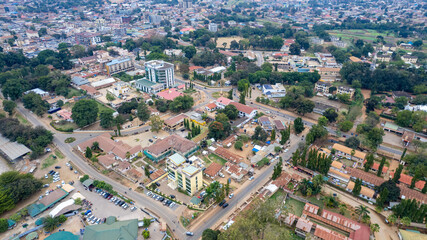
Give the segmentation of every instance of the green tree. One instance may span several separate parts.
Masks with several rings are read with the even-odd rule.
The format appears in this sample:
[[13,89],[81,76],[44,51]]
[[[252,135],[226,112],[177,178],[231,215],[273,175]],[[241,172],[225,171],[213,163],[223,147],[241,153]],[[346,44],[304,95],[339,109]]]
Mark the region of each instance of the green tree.
[[150,178],[150,173],[149,166],[147,163],[144,168],[145,175],[149,178]]
[[7,112],[9,115],[10,117],[13,113],[13,111],[16,107],[16,103],[14,101],[4,100],[3,101],[3,110]]
[[358,148],[360,144],[360,140],[356,137],[350,137],[345,140],[345,146],[349,147],[350,148],[354,149]]
[[418,168],[415,173],[415,174],[412,179],[411,182],[410,189],[411,187],[411,189],[415,187],[415,183],[419,180],[421,179],[423,172],[422,174],[422,169]]
[[408,226],[411,224],[411,219],[408,217],[403,217],[400,221],[401,224],[407,227]]
[[397,183],[397,182],[400,178],[403,168],[403,165],[399,164],[399,165],[395,173],[394,174],[392,181],[396,183]]
[[382,160],[381,160],[379,168],[377,172],[377,176],[380,177],[382,173],[382,171],[386,161],[386,158],[384,157],[382,157]]
[[239,111],[237,109],[234,105],[230,104],[226,106],[223,110],[219,111],[220,112],[225,113],[230,120],[235,120],[238,116]]
[[236,141],[234,145],[234,148],[238,150],[243,150],[242,147],[243,147],[243,143],[240,141]]
[[353,127],[353,122],[351,121],[346,120],[344,121],[339,124],[340,128],[341,131],[346,132],[350,131]]
[[145,239],[151,238],[150,237],[150,232],[147,230],[143,230],[142,235],[144,238]]
[[375,188],[376,192],[382,192],[384,188],[387,188],[389,192],[387,197],[384,201],[384,203],[388,203],[391,202],[396,201],[399,199],[400,195],[400,189],[396,184],[396,183],[391,180],[390,180],[381,184],[381,185]]
[[301,51],[301,46],[297,43],[292,43],[290,46],[289,50],[291,55],[300,55]]
[[364,163],[364,168],[365,172],[368,172],[370,168],[371,168],[374,163],[374,158],[373,154],[369,154],[367,157],[367,160],[365,164]]
[[371,231],[375,233],[375,232],[379,232],[380,228],[380,227],[376,222],[375,224],[371,224],[370,227]]
[[7,219],[1,218],[0,221],[0,233],[2,233],[8,230],[8,225],[9,227]]
[[371,149],[376,150],[379,145],[383,142],[383,137],[385,134],[383,130],[379,128],[373,128],[366,134],[365,135],[365,139],[366,145],[370,147]]
[[318,124],[322,126],[326,127],[328,123],[328,119],[324,116],[323,116],[319,118],[318,119]]
[[55,218],[49,215],[43,219],[44,228],[47,232],[51,232],[56,229],[59,223],[59,219],[55,217]]
[[362,185],[362,180],[358,178],[355,180],[355,184],[353,188],[352,192],[354,196],[358,196],[360,193]]
[[108,92],[107,91],[106,97],[107,101],[111,102],[115,100],[115,99],[114,95]]
[[82,99],[75,103],[74,107],[72,109],[72,118],[76,123],[79,127],[82,127],[90,124],[95,122],[97,118],[98,114],[98,106],[95,100],[90,100]]
[[89,159],[93,158],[92,157],[92,152],[91,148],[87,147],[85,153],[85,157]]
[[150,122],[149,124],[151,128],[152,133],[153,132],[158,132],[162,129],[164,121],[158,116],[156,115],[154,115],[150,117]]
[[360,206],[356,207],[356,212],[359,216],[359,220],[358,221],[360,222],[362,216],[368,215],[370,213],[367,207],[363,205],[358,205]]
[[138,105],[137,110],[137,117],[142,121],[147,121],[150,117],[151,116],[151,112],[148,108],[148,107],[146,103],[141,101]]
[[102,110],[100,114],[100,126],[104,128],[109,128],[113,126],[114,122],[113,112],[109,110]]
[[338,114],[335,110],[334,108],[329,108],[323,113],[323,117],[324,115],[328,120],[330,123],[335,122],[338,116]]
[[299,118],[299,117],[295,119],[294,122],[294,129],[296,133],[297,134],[301,133],[304,129],[304,124],[301,118]]
[[389,190],[387,188],[383,188],[383,189],[380,194],[379,198],[377,200],[377,204],[381,207],[383,207],[385,202],[386,202],[387,199],[389,194]]
[[220,232],[219,230],[205,229],[202,234],[202,240],[217,240],[218,238],[218,234],[219,236]]
[[276,132],[274,128],[271,132],[271,134],[270,138],[272,142],[274,142],[276,138]]
[[233,89],[230,89],[228,93],[228,99],[233,100]]
[[408,103],[408,99],[407,98],[402,96],[403,97],[399,97],[395,98],[395,106],[399,109],[403,110]]
[[245,104],[245,95],[242,91],[240,94],[239,103],[244,104]]

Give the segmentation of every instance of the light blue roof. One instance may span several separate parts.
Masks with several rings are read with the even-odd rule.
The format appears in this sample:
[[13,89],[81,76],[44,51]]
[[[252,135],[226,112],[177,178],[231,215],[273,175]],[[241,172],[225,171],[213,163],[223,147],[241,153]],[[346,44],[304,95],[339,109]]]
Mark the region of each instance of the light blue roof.
[[187,160],[181,155],[178,153],[176,153],[169,157],[169,159],[177,166],[179,166]]
[[266,89],[273,89],[271,85],[267,84],[265,84],[262,86]]
[[109,66],[112,65],[117,64],[128,61],[131,59],[129,58],[125,58],[121,59],[115,59],[105,65]]
[[182,169],[182,171],[190,175],[192,175],[196,173],[199,169],[195,167],[190,165],[191,166],[188,166]]

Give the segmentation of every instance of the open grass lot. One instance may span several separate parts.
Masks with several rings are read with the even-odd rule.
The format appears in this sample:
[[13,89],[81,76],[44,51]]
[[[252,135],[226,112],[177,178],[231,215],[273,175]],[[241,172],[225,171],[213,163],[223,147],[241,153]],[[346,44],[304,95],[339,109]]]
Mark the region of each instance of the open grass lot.
[[80,91],[74,88],[70,87],[69,90],[68,96],[66,97],[70,98],[74,96],[81,96],[82,94]]
[[228,92],[224,91],[222,92],[216,92],[212,93],[212,96],[217,99],[218,98],[222,96],[222,97],[226,97],[228,96]]
[[24,117],[22,115],[18,113],[15,115],[19,122],[24,125],[30,125],[29,121]]
[[56,156],[61,159],[65,158],[65,156],[61,153],[63,152],[61,152],[57,149],[54,151]]
[[385,31],[387,32],[379,32],[375,30],[365,29],[366,30],[358,29],[353,29],[349,30],[334,30],[326,31],[331,35],[336,36],[342,38],[342,40],[349,42],[353,39],[361,39],[370,42],[375,41],[377,36],[383,36],[385,41],[388,42],[394,43],[398,41],[402,41],[406,42],[410,41],[414,41],[416,39],[410,38],[399,38],[395,36],[393,32]]
[[208,156],[210,160],[218,163],[222,165],[226,165],[225,164],[227,161],[224,159],[216,155],[217,154],[210,153]]
[[288,211],[300,217],[302,214],[305,204],[304,202],[299,201],[292,198],[289,198],[286,200],[285,207],[290,210]]
[[51,166],[57,162],[57,158],[55,158],[53,154],[51,154],[43,161],[42,165],[42,169],[43,169],[47,168]]
[[224,48],[223,42],[224,43],[228,44],[226,45],[226,49],[229,49],[231,42],[234,40],[238,42],[241,40],[245,39],[244,38],[238,37],[234,36],[236,37],[221,37],[217,39],[217,48]]
[[106,110],[109,111],[114,112],[114,110],[97,101],[96,102],[98,106],[99,111],[98,112],[98,116],[102,111]]

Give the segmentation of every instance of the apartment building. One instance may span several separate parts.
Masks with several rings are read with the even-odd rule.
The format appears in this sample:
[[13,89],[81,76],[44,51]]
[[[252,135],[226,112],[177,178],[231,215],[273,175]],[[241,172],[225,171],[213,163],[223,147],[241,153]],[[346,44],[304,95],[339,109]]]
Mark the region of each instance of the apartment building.
[[325,94],[329,94],[329,89],[332,85],[331,84],[327,82],[322,82],[320,81],[315,84],[315,91],[321,93]]
[[379,54],[376,56],[376,60],[382,62],[390,62],[391,60],[391,55],[385,55]]
[[412,56],[407,54],[401,57],[401,59],[406,63],[413,63],[413,64],[417,63],[418,57],[414,56]]
[[105,65],[106,69],[108,75],[113,75],[122,72],[127,71],[131,71],[135,70],[135,67],[133,62],[131,58],[127,57],[129,58],[115,59]]
[[218,25],[215,23],[210,23],[208,26],[209,31],[212,32],[217,32],[218,30]]
[[338,86],[337,93],[338,94],[347,94],[351,97],[349,98],[353,98],[355,90],[355,89],[349,87],[341,86],[339,88]]
[[340,68],[324,67],[320,67],[316,69],[319,73],[321,75],[321,79],[324,81],[330,82],[339,81],[341,80],[340,72]]
[[163,60],[153,60],[145,63],[145,68],[147,80],[151,81],[151,82],[163,84],[164,88],[171,88],[175,85],[174,72],[174,65],[170,63],[162,61]]
[[190,195],[193,195],[203,187],[203,178],[202,169],[200,168],[201,164],[198,160],[194,162],[187,159],[178,153],[176,153],[167,158],[168,181],[168,185],[173,187],[174,189],[179,188],[185,191]]
[[366,153],[356,150],[350,148],[337,143],[333,145],[333,149],[337,150],[336,151],[336,155],[344,157],[350,159],[358,161],[360,164],[361,165],[366,158]]

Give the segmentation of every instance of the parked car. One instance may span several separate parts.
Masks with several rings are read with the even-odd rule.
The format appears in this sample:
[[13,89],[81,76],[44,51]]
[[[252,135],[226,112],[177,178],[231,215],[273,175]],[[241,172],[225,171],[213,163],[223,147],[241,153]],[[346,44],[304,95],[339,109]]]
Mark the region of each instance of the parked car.
[[228,205],[230,204],[226,203],[221,207],[225,208],[229,206]]
[[55,166],[55,169],[60,169],[62,167],[60,166]]
[[170,195],[170,198],[175,199],[175,195]]
[[[195,234],[192,232],[186,232],[186,235],[189,236],[193,236]],[[206,87],[205,86],[205,88],[206,88]]]
[[222,206],[227,202],[224,200],[223,200],[217,205]]
[[161,186],[160,183],[157,182],[155,183],[157,187],[160,187]]
[[233,198],[234,194],[235,193],[231,193],[229,196],[230,199]]
[[248,179],[251,181],[255,178],[252,176]]

